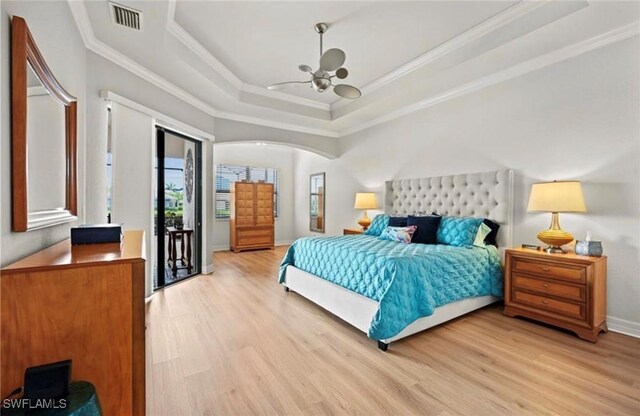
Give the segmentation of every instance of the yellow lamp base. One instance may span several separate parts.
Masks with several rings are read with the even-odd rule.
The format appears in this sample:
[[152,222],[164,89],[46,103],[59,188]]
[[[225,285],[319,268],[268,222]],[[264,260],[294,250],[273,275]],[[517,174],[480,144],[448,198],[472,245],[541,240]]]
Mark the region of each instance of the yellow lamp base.
[[549,229],[542,231],[537,234],[537,238],[548,245],[546,251],[552,253],[564,253],[565,251],[561,247],[572,242],[574,239],[573,235],[561,229],[559,224],[558,213],[552,213],[552,221]]
[[358,220],[358,224],[362,227],[362,230],[363,232],[367,230],[371,224],[371,219],[368,217],[367,212],[368,211],[364,211],[364,213],[363,217]]

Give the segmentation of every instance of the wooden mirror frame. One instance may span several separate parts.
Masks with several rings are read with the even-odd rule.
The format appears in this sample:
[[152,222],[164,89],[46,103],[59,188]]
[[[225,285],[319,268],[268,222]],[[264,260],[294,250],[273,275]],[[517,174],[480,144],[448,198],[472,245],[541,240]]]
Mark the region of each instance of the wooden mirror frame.
[[[15,233],[41,228],[76,220],[77,206],[77,100],[60,85],[46,63],[35,42],[24,19],[15,15],[12,19],[11,46],[12,110],[12,228]],[[65,208],[30,214],[28,210],[27,155],[27,73],[29,64],[49,94],[65,106],[66,191],[65,200]]]
[[[313,232],[325,233],[326,217],[325,212],[326,204],[325,206],[326,192],[326,176],[324,172],[320,173],[312,174],[310,175],[309,204],[309,216],[309,230]],[[311,210],[313,198],[314,195],[318,196],[321,195],[318,207],[318,212],[322,214],[319,216],[321,223],[321,227],[312,228],[312,223]],[[313,193],[313,178],[322,176],[322,194]],[[317,227],[317,221],[316,224]]]

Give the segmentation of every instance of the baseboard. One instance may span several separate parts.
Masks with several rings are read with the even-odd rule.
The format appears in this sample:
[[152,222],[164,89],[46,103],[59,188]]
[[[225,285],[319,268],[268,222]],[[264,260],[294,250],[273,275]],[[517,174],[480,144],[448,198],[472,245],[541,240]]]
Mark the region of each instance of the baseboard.
[[296,240],[280,240],[282,241],[277,241],[275,242],[275,246],[279,246],[290,245]]
[[[225,245],[213,245],[212,250],[215,251],[229,251],[231,247],[227,244],[223,244]],[[291,245],[295,240],[281,240],[275,242],[275,246]]]
[[611,331],[638,338],[640,338],[640,322],[636,322],[614,317],[608,316],[607,319],[607,325],[609,330]]
[[208,264],[203,267],[202,274],[210,274],[214,271],[214,267],[212,263]]

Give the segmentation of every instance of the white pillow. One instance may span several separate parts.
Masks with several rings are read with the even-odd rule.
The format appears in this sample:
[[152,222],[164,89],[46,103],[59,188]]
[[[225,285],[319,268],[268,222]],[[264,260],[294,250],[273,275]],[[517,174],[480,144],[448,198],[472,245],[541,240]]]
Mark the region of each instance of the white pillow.
[[491,228],[483,222],[482,222],[478,228],[475,239],[473,243],[474,246],[482,247],[486,247],[484,241],[487,235],[491,232]]

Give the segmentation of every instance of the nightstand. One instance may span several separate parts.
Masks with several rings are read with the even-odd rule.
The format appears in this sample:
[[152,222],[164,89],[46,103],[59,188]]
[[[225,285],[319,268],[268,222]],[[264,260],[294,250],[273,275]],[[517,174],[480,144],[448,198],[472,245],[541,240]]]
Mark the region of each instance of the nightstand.
[[358,229],[347,228],[343,229],[343,235],[354,235],[363,234],[363,233],[362,229]]
[[581,338],[596,343],[601,331],[607,332],[606,319],[606,295],[607,257],[596,257],[578,256],[573,253],[559,254],[549,254],[545,252],[523,249],[508,249],[505,253],[505,302],[504,315],[512,317],[519,316],[526,317],[569,330],[575,333]]

